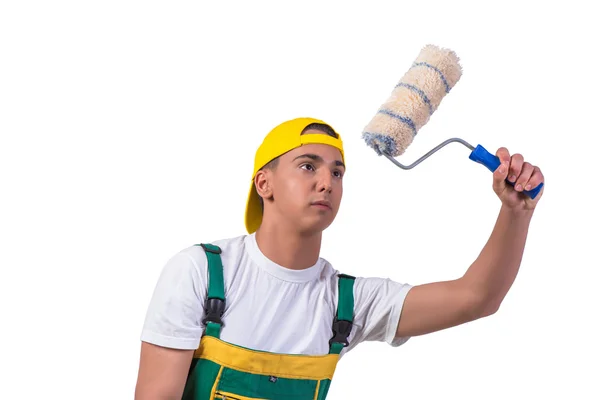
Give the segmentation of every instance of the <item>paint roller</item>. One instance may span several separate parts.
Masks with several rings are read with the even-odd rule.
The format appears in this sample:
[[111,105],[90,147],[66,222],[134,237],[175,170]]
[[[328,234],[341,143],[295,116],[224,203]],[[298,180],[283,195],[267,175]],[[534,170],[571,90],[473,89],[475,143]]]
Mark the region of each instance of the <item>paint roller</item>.
[[[399,167],[405,170],[411,169],[446,145],[455,142],[462,144],[471,150],[469,159],[486,167],[493,173],[501,163],[496,155],[490,153],[481,145],[473,146],[461,138],[450,138],[432,149],[412,164],[406,166],[394,158],[402,155],[413,140],[419,130],[423,127],[438,108],[442,100],[458,82],[462,74],[462,70],[456,53],[448,49],[444,49],[434,45],[428,44],[421,51],[409,69],[394,88],[391,94],[362,132],[362,136],[368,146],[372,147],[378,155],[383,155]],[[535,188],[522,193],[534,199],[542,188],[543,182]],[[505,180],[508,184],[513,185],[511,181]]]

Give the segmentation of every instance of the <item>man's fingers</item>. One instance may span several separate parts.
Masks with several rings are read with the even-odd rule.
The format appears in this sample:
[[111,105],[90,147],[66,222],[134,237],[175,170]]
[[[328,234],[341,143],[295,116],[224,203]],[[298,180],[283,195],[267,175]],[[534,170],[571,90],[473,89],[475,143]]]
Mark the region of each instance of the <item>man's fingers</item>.
[[509,171],[508,176],[508,180],[514,184],[519,176],[520,176],[524,162],[524,157],[520,154],[516,153],[511,157]]
[[538,166],[533,166],[533,172],[530,178],[529,179],[524,185],[525,190],[529,191],[535,188],[541,183],[544,181],[544,177],[542,172],[541,171]]
[[[511,156],[507,148],[501,147],[495,152],[500,162],[493,174],[493,188],[497,195],[504,201],[507,199],[514,202],[516,198],[511,191],[514,190],[518,192],[529,191],[534,189],[544,182],[544,177],[540,169],[528,162],[525,162],[524,158],[521,154],[517,153]],[[508,192],[507,187],[511,187]]]
[[505,163],[508,165],[510,161],[510,154],[507,148],[503,147],[501,147],[497,150],[496,155],[500,160],[501,164],[501,165]]
[[534,166],[527,162],[523,162],[521,168],[520,173],[517,177],[514,183],[514,189],[520,192],[524,190],[531,178],[534,171]]
[[504,191],[506,183],[505,182],[509,171],[510,161],[510,155],[507,149],[502,147],[497,150],[496,155],[500,160],[500,164],[498,168],[494,171],[493,176],[493,188],[496,193],[499,194]]

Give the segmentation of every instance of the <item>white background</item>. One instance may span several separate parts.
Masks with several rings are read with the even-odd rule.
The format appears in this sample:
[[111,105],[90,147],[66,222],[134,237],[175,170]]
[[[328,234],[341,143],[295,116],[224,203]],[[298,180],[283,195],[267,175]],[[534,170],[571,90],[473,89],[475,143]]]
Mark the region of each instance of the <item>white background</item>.
[[462,276],[488,239],[500,205],[491,188],[491,172],[468,159],[468,148],[452,143],[412,171],[403,171],[365,146],[359,134],[426,43],[456,50],[464,69],[463,76],[400,160],[408,164],[448,137],[460,137],[493,151],[503,145],[541,167],[547,179],[546,190],[533,219],[520,274],[498,313],[489,318],[412,340],[395,350],[382,343],[362,344],[339,364],[329,398],[491,399],[598,398],[599,357],[598,232],[597,166],[598,124],[598,23],[592,2],[505,1],[492,5],[488,2],[307,2],[121,2],[7,1],[0,6],[0,320],[0,399],[132,399],[137,373],[141,327],[150,296],[163,264],[177,251],[195,243],[244,234],[243,214],[255,149],[269,129],[287,119],[306,115],[326,120],[342,133],[348,157],[345,193],[338,219],[325,234],[322,255],[341,271],[362,276],[381,276],[416,284]]

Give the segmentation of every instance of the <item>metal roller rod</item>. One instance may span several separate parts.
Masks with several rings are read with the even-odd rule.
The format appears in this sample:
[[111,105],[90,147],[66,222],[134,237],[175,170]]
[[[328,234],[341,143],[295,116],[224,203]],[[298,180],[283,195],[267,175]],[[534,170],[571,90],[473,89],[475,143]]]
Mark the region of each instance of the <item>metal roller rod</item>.
[[399,167],[405,170],[411,169],[433,154],[440,149],[450,143],[455,142],[460,143],[464,145],[472,151],[474,150],[474,146],[470,144],[462,139],[458,138],[452,138],[443,142],[431,150],[416,161],[414,163],[407,166],[400,163],[393,157],[385,152],[381,151],[381,155],[382,154],[392,162]]

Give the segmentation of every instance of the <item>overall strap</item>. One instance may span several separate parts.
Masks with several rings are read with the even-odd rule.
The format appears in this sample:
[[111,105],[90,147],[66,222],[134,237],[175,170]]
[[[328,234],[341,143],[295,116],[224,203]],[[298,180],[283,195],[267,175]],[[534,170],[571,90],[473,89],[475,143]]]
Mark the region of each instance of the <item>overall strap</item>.
[[225,309],[224,281],[223,274],[223,267],[221,257],[221,249],[217,246],[209,244],[200,244],[206,254],[208,262],[208,291],[205,306],[205,315],[203,322],[206,326],[205,334],[214,337],[219,338],[221,329],[223,323],[221,318]]
[[348,338],[351,332],[352,328],[354,308],[354,294],[353,292],[355,277],[344,274],[338,274],[338,304],[336,316],[333,323],[332,329],[334,336],[329,340],[330,349],[329,354],[340,354],[343,348],[349,345]]

